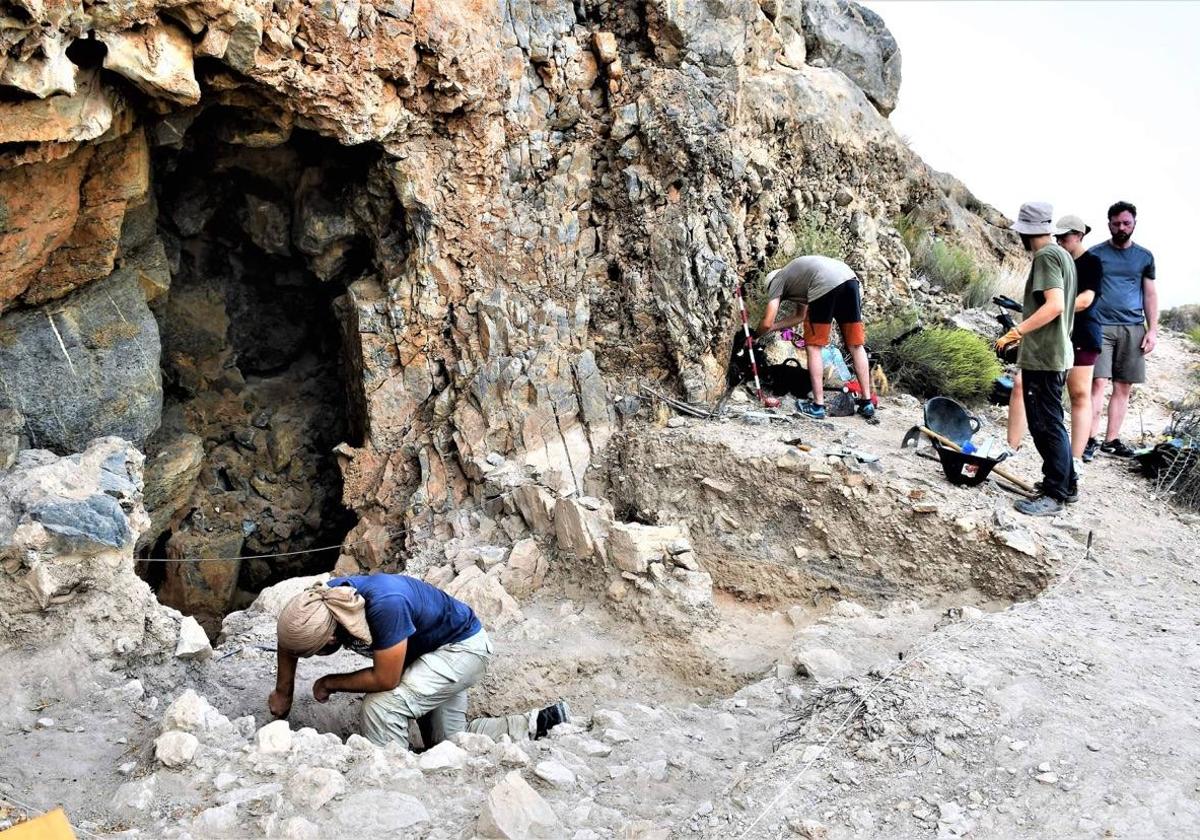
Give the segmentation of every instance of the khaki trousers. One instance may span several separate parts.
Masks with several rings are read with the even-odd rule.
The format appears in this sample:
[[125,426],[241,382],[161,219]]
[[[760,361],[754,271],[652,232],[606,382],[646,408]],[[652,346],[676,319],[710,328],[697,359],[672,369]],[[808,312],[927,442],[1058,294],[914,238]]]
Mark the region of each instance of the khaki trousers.
[[497,718],[482,718],[466,723],[467,690],[483,677],[494,649],[486,631],[482,629],[471,637],[424,654],[407,666],[397,687],[390,691],[364,694],[361,715],[363,736],[380,746],[395,741],[408,748],[410,724],[427,716],[430,741],[426,746],[430,747],[461,731],[483,734],[496,739],[505,733],[516,741],[529,739],[531,732],[531,717],[528,713]]

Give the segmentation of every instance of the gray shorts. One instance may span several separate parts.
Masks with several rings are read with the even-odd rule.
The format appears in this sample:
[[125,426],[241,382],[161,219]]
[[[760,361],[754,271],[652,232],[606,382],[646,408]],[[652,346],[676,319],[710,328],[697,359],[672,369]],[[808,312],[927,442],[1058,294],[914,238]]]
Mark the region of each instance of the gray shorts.
[[1145,381],[1145,357],[1141,348],[1141,343],[1146,333],[1145,325],[1104,325],[1101,353],[1095,363],[1093,374],[1094,378],[1109,379],[1130,383],[1141,383]]

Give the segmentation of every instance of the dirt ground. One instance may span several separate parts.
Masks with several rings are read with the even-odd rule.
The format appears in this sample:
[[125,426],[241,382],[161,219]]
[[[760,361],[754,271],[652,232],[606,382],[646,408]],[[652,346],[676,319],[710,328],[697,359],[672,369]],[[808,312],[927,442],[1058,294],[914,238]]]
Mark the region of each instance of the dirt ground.
[[[255,745],[254,730],[269,722],[264,702],[273,682],[272,623],[266,615],[234,614],[213,659],[202,664],[161,663],[128,673],[102,672],[84,661],[6,658],[2,677],[14,690],[0,715],[0,797],[29,813],[63,803],[82,836],[193,837],[332,837],[366,829],[354,820],[375,793],[418,802],[425,817],[372,806],[375,833],[427,838],[471,838],[486,795],[514,766],[549,804],[559,824],[544,836],[574,838],[976,837],[1162,838],[1200,835],[1200,573],[1195,568],[1200,518],[1172,510],[1120,461],[1100,456],[1083,474],[1081,501],[1053,520],[1027,520],[1011,510],[1015,495],[992,482],[975,489],[950,486],[936,463],[897,446],[920,412],[911,398],[885,398],[878,426],[851,417],[815,423],[781,410],[779,418],[675,419],[631,438],[611,467],[617,509],[645,521],[685,521],[700,562],[714,575],[717,622],[680,636],[658,637],[607,606],[600,589],[582,584],[579,568],[551,570],[548,585],[521,606],[525,619],[495,635],[499,655],[472,703],[476,713],[516,712],[561,697],[572,704],[579,724],[520,747],[527,761],[509,764],[500,747],[472,746],[462,767],[431,771],[411,756],[339,745],[272,764]],[[188,686],[233,722],[202,742],[193,765],[169,771],[153,758],[163,711]],[[312,679],[329,669],[357,667],[351,653],[301,666],[291,727],[305,744],[327,731],[343,739],[354,732],[358,700],[341,695],[325,706],[306,699]],[[1169,334],[1125,429],[1160,429],[1197,356]],[[324,765],[347,781],[346,789],[317,806],[296,778]],[[813,446],[799,468],[779,466],[797,436]],[[1027,479],[1037,478],[1037,456],[1026,446],[1010,465]],[[132,783],[153,789],[144,808],[117,807]],[[880,457],[873,466],[828,456],[846,450]],[[987,408],[985,433],[1002,434],[1003,411]],[[832,479],[814,479],[813,464],[833,464]]]

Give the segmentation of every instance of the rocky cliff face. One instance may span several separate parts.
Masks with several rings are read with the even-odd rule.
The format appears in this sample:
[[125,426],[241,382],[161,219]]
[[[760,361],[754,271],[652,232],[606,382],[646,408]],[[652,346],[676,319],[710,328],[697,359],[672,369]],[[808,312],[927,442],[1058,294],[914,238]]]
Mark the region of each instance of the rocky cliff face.
[[[358,517],[342,567],[373,567],[411,549],[492,527],[485,479],[504,463],[554,495],[605,493],[591,469],[620,425],[636,421],[638,382],[665,380],[692,399],[711,399],[722,381],[735,284],[791,242],[791,225],[805,217],[845,232],[873,308],[909,299],[909,257],[891,221],[913,209],[992,260],[1002,259],[1011,242],[993,226],[1003,219],[915,157],[885,120],[899,94],[900,52],[880,19],[854,3],[744,0],[699,3],[521,0],[508,2],[181,0],[13,0],[0,46],[0,406],[17,411],[24,443],[69,453],[99,434],[120,434],[148,451],[146,499],[153,524],[141,543],[178,556],[253,555],[337,542],[348,524],[337,498]],[[224,565],[223,579],[197,584],[214,607],[271,578],[268,570]],[[519,517],[504,539],[525,537]]]

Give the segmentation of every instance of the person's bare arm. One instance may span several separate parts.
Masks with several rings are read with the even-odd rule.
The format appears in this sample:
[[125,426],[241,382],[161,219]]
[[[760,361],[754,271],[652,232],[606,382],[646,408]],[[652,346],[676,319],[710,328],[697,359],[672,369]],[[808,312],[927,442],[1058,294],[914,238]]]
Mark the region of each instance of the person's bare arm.
[[286,718],[290,712],[293,700],[294,690],[294,680],[298,657],[280,648],[277,652],[277,676],[276,689],[269,695],[268,706],[272,715],[277,718]]
[[1023,336],[1052,322],[1064,312],[1064,297],[1062,288],[1051,288],[1045,290],[1043,303],[1027,318],[1018,325],[1018,331]]
[[1095,292],[1091,290],[1081,292],[1076,296],[1074,310],[1078,312],[1085,310],[1093,303],[1095,296]]
[[333,692],[370,693],[393,690],[399,683],[403,672],[407,650],[407,639],[389,648],[374,651],[372,666],[352,673],[327,675],[317,680],[313,686],[313,696],[319,702],[325,702]]
[[1156,281],[1149,278],[1143,278],[1143,285],[1144,309],[1147,318],[1148,328],[1141,344],[1142,351],[1146,356],[1154,351],[1157,341],[1159,311],[1157,298]]
[[807,308],[807,304],[798,304],[796,314],[777,320],[781,299],[775,298],[768,302],[761,322],[757,331],[760,337],[798,325],[803,322]]

